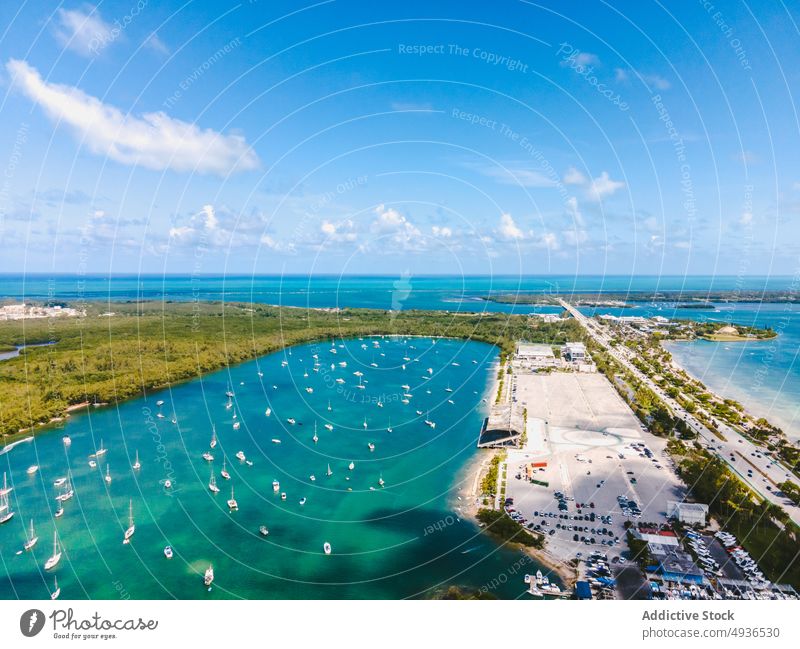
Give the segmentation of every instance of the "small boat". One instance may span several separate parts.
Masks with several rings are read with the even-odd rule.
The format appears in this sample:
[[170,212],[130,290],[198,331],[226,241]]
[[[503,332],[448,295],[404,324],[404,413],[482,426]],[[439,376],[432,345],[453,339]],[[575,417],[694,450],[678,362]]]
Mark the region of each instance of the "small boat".
[[212,470],[208,486],[209,490],[213,493],[218,493],[220,490],[216,483],[215,477]]
[[263,377],[264,376],[263,372],[259,371],[258,370],[257,374],[259,377]]
[[58,508],[54,513],[54,518],[59,518],[64,515],[64,511],[63,507],[59,502],[59,506]]
[[96,468],[97,466],[97,462],[94,460],[90,460],[88,464],[89,464],[90,468]]
[[246,459],[246,457],[243,451],[241,450],[240,450],[236,453],[235,457],[241,461],[245,461]]
[[305,390],[307,393],[312,394],[314,391],[312,387],[306,387]]
[[407,405],[411,402],[407,399],[405,398],[401,400],[401,404],[402,403],[405,405]]
[[383,480],[382,475],[379,478],[378,484],[382,487],[385,485],[385,481]]
[[163,406],[164,402],[163,400],[158,400],[156,403],[157,406],[159,407]]
[[323,544],[323,550],[326,555],[330,555],[332,551],[331,545],[328,541]]
[[62,441],[65,446],[70,446],[71,444],[71,439],[68,435],[64,435],[66,436],[62,437]]
[[325,428],[330,431],[333,431],[333,425],[329,423],[328,423],[324,425]]
[[430,421],[429,414],[428,412],[428,419],[427,417],[424,423],[428,426],[433,429],[436,427],[436,423],[431,420]]
[[378,401],[376,404],[377,407],[382,408],[384,407],[384,405],[382,401]]
[[58,540],[57,531],[54,531],[54,538],[53,553],[46,561],[44,565],[44,570],[49,570],[55,567],[60,561],[62,556],[62,552],[60,548]]
[[226,480],[230,480],[230,475],[226,468],[226,461],[224,457],[223,459],[223,466],[220,472],[221,477]]
[[241,425],[242,424],[238,421],[235,421],[232,426],[234,430],[239,430]]
[[296,424],[296,420],[293,418],[288,418],[287,421],[290,425],[294,425]]
[[285,501],[287,498],[287,494],[284,492],[283,492],[280,494],[281,500]]
[[61,487],[62,486],[66,483],[67,479],[67,477],[60,477],[53,482],[53,486],[57,487]]
[[214,571],[212,566],[210,565],[206,570],[204,574],[204,585],[210,589],[210,587],[214,579]]
[[406,384],[404,384],[400,387],[406,392],[408,392],[410,389],[410,385]]
[[101,439],[100,443],[100,447],[95,451],[94,456],[95,457],[99,457],[105,454],[106,454],[107,450],[103,445],[103,440]]
[[129,502],[129,525],[124,534],[124,538],[123,543],[129,543],[130,538],[132,537],[135,531],[135,527],[132,508],[132,498]]
[[212,449],[216,447],[217,443],[217,440],[215,430],[212,430],[212,437],[210,441],[209,447]]
[[202,455],[202,457],[205,461],[209,462],[213,462],[214,458],[214,457],[209,451],[205,451]]
[[309,476],[310,481],[314,482],[316,479],[315,474],[314,476],[313,474]]
[[31,465],[26,471],[27,475],[32,475],[36,473],[39,469],[39,465]]
[[64,491],[55,498],[57,502],[63,502],[71,499],[74,495],[74,491],[68,483],[65,487]]
[[354,386],[358,389],[365,389],[365,387],[362,382],[361,376],[359,376],[359,384],[356,386]]
[[341,361],[340,363],[339,361],[339,366],[343,368],[346,368],[347,366],[347,362],[345,361]]
[[353,461],[351,461],[348,466],[348,469],[352,471],[354,469],[355,465]]
[[177,418],[174,414],[170,421],[173,425],[177,424]]
[[369,442],[368,445],[368,447],[370,451],[374,451],[375,449],[375,445],[371,442]]
[[302,506],[305,505],[307,499],[305,498],[307,497],[303,497],[299,500],[299,504]]
[[164,554],[167,559],[171,559],[173,556],[173,551],[172,546],[168,545],[163,549]]
[[455,405],[454,401],[452,399],[448,399],[447,402],[452,405]]
[[138,454],[138,450],[137,449],[135,456],[135,461],[132,466],[133,471],[134,470],[139,470],[141,467],[141,465]]
[[234,488],[232,484],[231,491],[231,496],[227,503],[228,506],[231,511],[238,511],[238,504],[234,496]]
[[277,494],[280,490],[280,484],[278,480],[273,480],[272,484],[273,492]]
[[327,410],[330,411],[332,410],[330,400],[328,401]]
[[225,405],[226,410],[230,410],[233,406],[233,403],[231,397],[229,397],[228,400]]
[[453,392],[452,388],[448,385],[446,389],[445,387],[445,391],[449,393],[449,392]]
[[424,413],[420,410],[416,410],[416,414],[419,416],[420,416]]
[[328,464],[327,467],[326,475],[330,477],[333,473],[331,469],[330,464]]
[[9,500],[8,495],[3,495],[5,496],[0,497],[0,524],[6,523],[14,517],[14,512],[10,508]]
[[58,586],[57,577],[58,576],[54,577],[54,589],[52,593],[50,594],[50,598],[51,600],[55,600],[59,597],[61,592],[61,588]]
[[34,528],[33,520],[31,518],[30,527],[30,531],[27,537],[27,539],[23,547],[25,551],[32,549],[38,541],[38,536],[36,536]]
[[271,408],[267,408],[265,411],[265,416],[270,417],[272,413],[272,412]]
[[363,428],[366,430],[368,428],[368,424],[366,418],[366,416],[363,423]]
[[274,444],[281,444],[281,440],[277,438],[272,438],[271,442]]
[[164,481],[164,486],[166,489],[170,489],[172,487],[172,483],[171,480],[168,479]]
[[259,533],[263,536],[268,536],[269,532],[267,527],[265,525],[261,525],[259,528]]
[[107,484],[110,484],[112,480],[110,473],[110,467],[107,463],[107,470],[104,479]]
[[339,384],[343,384],[345,383],[344,379],[340,378],[338,378],[334,381]]

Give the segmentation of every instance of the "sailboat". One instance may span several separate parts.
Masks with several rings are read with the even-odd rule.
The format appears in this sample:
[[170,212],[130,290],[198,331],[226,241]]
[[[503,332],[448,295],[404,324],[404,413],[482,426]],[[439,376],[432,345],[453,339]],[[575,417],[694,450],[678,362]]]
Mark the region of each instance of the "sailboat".
[[227,459],[223,458],[223,466],[221,470],[220,474],[223,479],[228,480],[230,479],[230,475],[226,468],[226,460]]
[[327,430],[332,431],[333,431],[333,425],[329,423],[326,423],[324,426]]
[[74,495],[74,490],[68,480],[64,485],[64,489],[63,492],[56,496],[56,501],[61,502],[71,499]]
[[353,461],[351,461],[348,466],[348,469],[352,471],[353,470],[354,470],[355,465]]
[[391,425],[391,421],[389,418],[389,424],[387,428],[387,432],[391,433],[392,431],[393,433],[393,429]]
[[0,497],[8,495],[13,489],[13,487],[9,487],[7,484],[7,476],[5,472],[4,471],[3,478],[3,487],[0,491]]
[[232,408],[233,407],[232,398],[231,396],[228,396],[228,400],[225,405],[225,408],[228,410]]
[[317,427],[317,423],[315,420],[314,429],[314,434],[312,438],[313,442],[316,443],[318,442]]
[[214,457],[210,452],[206,451],[205,451],[202,456],[205,461],[209,462],[213,462],[214,458]]
[[130,538],[132,537],[135,531],[135,527],[132,508],[132,498],[129,502],[129,526],[126,530],[124,534],[124,539],[123,543],[128,543]]
[[265,411],[265,416],[269,417],[269,415],[270,417],[272,412],[271,408],[268,407]]
[[44,565],[44,570],[49,570],[55,567],[61,560],[62,552],[59,546],[57,531],[54,531],[54,538],[53,553],[47,560]]
[[0,524],[6,523],[14,516],[14,512],[10,508],[9,499],[7,494],[0,497]]
[[38,541],[38,536],[36,536],[32,519],[31,518],[30,532],[26,541],[24,545],[24,550],[27,551],[31,549],[35,546]]
[[368,424],[366,418],[365,416],[363,424],[363,428],[366,430],[368,428]]
[[436,425],[430,418],[429,412],[428,411],[427,416],[427,417],[424,423],[433,429],[437,426]]
[[52,593],[50,595],[51,600],[56,600],[60,596],[61,590],[62,589],[58,586],[57,577],[58,576],[54,577],[54,589]]
[[326,475],[330,477],[333,473],[331,469],[330,464],[328,464],[327,467]]
[[211,449],[215,448],[217,444],[217,440],[215,430],[216,429],[212,428],[212,437],[209,445]]
[[371,442],[369,442],[368,445],[368,447],[370,451],[374,451],[375,447],[375,445]]
[[138,450],[137,449],[135,456],[135,461],[132,467],[135,470],[139,470],[141,467],[141,465],[138,454]]
[[210,587],[214,579],[214,575],[213,566],[210,565],[206,570],[204,574],[204,585],[210,589]]
[[365,387],[362,383],[362,379],[360,375],[359,376],[359,384],[356,386],[354,386],[358,389],[365,389]]
[[103,445],[103,441],[101,438],[100,443],[100,447],[96,450],[94,455],[95,457],[99,457],[103,455],[107,452],[107,450]]
[[379,478],[378,484],[382,487],[385,485],[385,482],[382,477],[382,473]]
[[216,483],[215,477],[212,469],[208,486],[209,490],[213,493],[218,493],[220,490]]
[[332,410],[330,400],[328,402],[327,410],[330,411]]
[[323,548],[325,555],[330,555],[332,551],[331,545],[328,541],[323,544]]
[[110,473],[110,467],[107,463],[107,470],[104,479],[107,484],[110,484],[112,480]]
[[232,484],[231,491],[231,497],[227,502],[228,507],[232,511],[237,511],[238,509],[238,504],[234,496],[234,488]]
[[448,382],[448,386],[445,389],[446,392],[453,392],[452,388],[450,386]]

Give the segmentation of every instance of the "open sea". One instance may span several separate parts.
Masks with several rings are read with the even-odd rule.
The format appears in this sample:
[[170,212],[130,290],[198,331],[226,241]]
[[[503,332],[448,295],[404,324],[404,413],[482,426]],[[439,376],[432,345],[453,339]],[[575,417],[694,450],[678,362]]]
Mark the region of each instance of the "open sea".
[[[81,413],[0,455],[0,471],[8,473],[13,519],[0,527],[0,598],[46,598],[56,575],[64,598],[423,598],[440,586],[488,587],[495,596],[514,599],[525,591],[521,575],[539,566],[499,546],[458,516],[459,477],[476,455],[475,446],[497,353],[485,344],[450,340],[374,339],[337,341],[333,355],[329,341],[297,347],[212,374],[143,399]],[[660,277],[253,277],[0,275],[0,297],[12,299],[95,300],[201,300],[246,301],[304,307],[362,307],[386,309],[445,309],[453,311],[558,312],[559,308],[493,303],[480,299],[489,293],[758,289],[789,290],[792,278]],[[796,440],[800,394],[800,307],[775,304],[717,304],[708,309],[675,309],[665,304],[642,304],[630,309],[588,308],[583,312],[676,317],[774,327],[781,336],[761,343],[673,343],[669,346],[677,361],[712,388],[775,422]],[[71,474],[76,496],[64,504],[65,515],[55,519],[55,479]],[[56,570],[44,572],[43,563],[52,552],[54,528],[65,551]],[[39,540],[33,551],[20,553],[32,518]],[[136,530],[130,544],[122,544],[132,500]],[[210,592],[204,588],[201,575],[212,564],[216,577]],[[101,445],[109,449],[91,469],[88,457]],[[232,485],[239,505],[237,512],[227,510]],[[214,495],[207,489],[212,471],[221,491]],[[410,384],[410,404],[402,404],[403,384]],[[167,561],[162,548],[172,545],[175,557]],[[226,408],[228,388],[236,392],[231,408]],[[232,479],[221,478],[223,456]],[[131,468],[137,450],[142,466],[137,472]],[[25,470],[36,463],[41,469],[31,477]],[[234,457],[241,449],[253,466]],[[321,551],[326,540],[333,548],[328,557]],[[201,458],[205,450],[214,454],[212,463]],[[259,535],[259,525],[267,525],[269,536]],[[434,430],[423,423],[428,417],[437,424]],[[217,446],[208,448],[215,429]],[[319,442],[313,443],[315,421]]]

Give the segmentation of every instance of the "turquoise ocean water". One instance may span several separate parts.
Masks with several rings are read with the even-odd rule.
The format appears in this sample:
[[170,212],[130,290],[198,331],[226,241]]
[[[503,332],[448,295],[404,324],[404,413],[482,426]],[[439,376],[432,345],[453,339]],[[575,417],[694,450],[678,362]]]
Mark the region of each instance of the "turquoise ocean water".
[[[0,456],[0,468],[8,473],[14,519],[0,527],[0,597],[45,598],[56,574],[65,598],[392,598],[426,596],[438,586],[454,583],[477,588],[489,584],[498,597],[516,597],[524,591],[521,572],[537,569],[517,552],[499,547],[458,516],[459,491],[453,480],[475,454],[475,444],[485,408],[484,398],[497,350],[485,344],[447,340],[376,339],[337,341],[334,355],[329,342],[298,347],[226,370],[148,397],[72,416],[64,426],[43,433]],[[76,496],[64,504],[65,515],[55,520],[55,479],[71,474]],[[51,553],[54,528],[64,546],[64,558],[53,572],[42,568]],[[31,518],[40,540],[32,551],[20,553]],[[129,545],[122,543],[132,499],[136,531]],[[202,585],[202,573],[212,563],[216,577],[210,593]],[[108,451],[91,469],[88,458],[102,443]],[[232,485],[240,511],[227,510]],[[212,470],[221,491],[214,495],[208,488]],[[162,551],[170,543],[175,556],[168,561]],[[224,456],[231,480],[220,477]],[[236,392],[230,409],[226,407],[228,389]],[[25,470],[34,463],[41,467],[32,477]],[[218,442],[214,450],[208,447],[215,428]],[[234,457],[241,449],[253,466]],[[276,479],[287,500],[272,490]],[[131,469],[137,450],[142,467]],[[322,552],[326,540],[333,548],[331,556]],[[258,534],[261,524],[268,526],[268,537]],[[213,463],[202,459],[205,451],[213,453]],[[423,423],[428,417],[436,423],[435,430]],[[65,434],[72,439],[69,448],[61,440]],[[107,466],[112,480],[104,481]],[[316,421],[318,442],[313,442]]]

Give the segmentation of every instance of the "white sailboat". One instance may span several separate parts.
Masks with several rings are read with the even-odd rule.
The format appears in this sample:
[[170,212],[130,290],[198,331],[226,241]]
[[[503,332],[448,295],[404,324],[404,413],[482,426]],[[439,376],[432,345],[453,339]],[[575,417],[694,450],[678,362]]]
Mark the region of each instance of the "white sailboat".
[[270,417],[272,412],[271,408],[268,407],[265,411],[265,416]]
[[215,477],[212,469],[208,486],[209,490],[213,493],[218,493],[220,490],[216,483]]
[[56,600],[60,596],[61,590],[62,589],[58,586],[57,577],[58,576],[54,577],[54,589],[52,593],[50,595],[51,600]]
[[27,475],[32,475],[36,473],[39,469],[39,465],[31,465],[26,471]]
[[391,425],[391,421],[389,418],[389,424],[387,428],[387,432],[392,433],[393,431],[393,429]]
[[330,477],[333,473],[331,469],[330,464],[328,464],[327,467],[326,475]]
[[202,457],[205,461],[209,462],[213,462],[214,458],[214,457],[209,451],[205,451],[202,455]]
[[6,523],[14,517],[14,512],[10,508],[9,499],[7,494],[0,497],[0,524]]
[[368,425],[366,417],[365,416],[363,424],[363,428],[366,430],[368,427]]
[[378,484],[382,487],[385,485],[385,482],[382,477],[382,473],[379,478]]
[[0,491],[0,497],[8,495],[13,489],[13,487],[9,487],[7,483],[7,475],[4,471],[3,478],[3,487]]
[[112,480],[110,473],[110,467],[107,463],[107,470],[104,479],[107,484],[110,484]]
[[230,480],[230,475],[226,468],[226,460],[227,459],[223,458],[223,466],[220,472],[221,477],[226,480]]
[[123,543],[128,543],[130,538],[132,537],[135,531],[135,527],[133,514],[132,507],[132,498],[129,502],[129,525],[124,534],[124,539]]
[[332,410],[330,400],[328,401],[327,410],[330,411]]
[[370,442],[368,444],[368,448],[370,451],[374,451],[375,450],[375,446],[374,443]]
[[204,584],[210,591],[210,587],[214,579],[214,573],[213,566],[209,565],[204,574]]
[[30,531],[27,537],[27,539],[24,545],[24,550],[27,551],[31,549],[35,546],[38,541],[38,537],[35,533],[33,521],[31,518],[30,527]]
[[138,454],[138,450],[137,449],[135,456],[135,461],[132,466],[133,470],[139,470],[141,467],[141,465]]
[[234,488],[232,484],[231,489],[231,497],[227,502],[228,507],[232,511],[237,511],[238,509],[238,504],[234,496]]
[[94,455],[95,457],[99,457],[105,454],[106,454],[107,450],[104,446],[103,444],[103,440],[101,438],[100,443],[100,447],[95,451]]
[[54,531],[54,538],[53,553],[47,560],[44,565],[44,570],[49,570],[55,567],[60,561],[62,556],[62,552],[59,543],[58,538],[57,531]]
[[327,430],[332,431],[333,431],[333,425],[329,423],[326,423],[324,426]]
[[313,442],[316,443],[317,443],[319,439],[317,433],[317,423],[315,420],[314,429],[314,434],[312,438]]
[[351,461],[348,466],[348,469],[352,471],[355,467],[355,465],[353,461]]
[[217,443],[215,428],[212,428],[212,437],[210,441],[209,447],[212,449],[216,447]]

